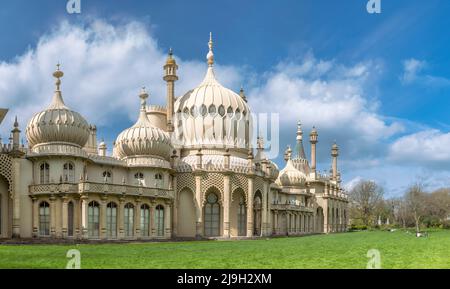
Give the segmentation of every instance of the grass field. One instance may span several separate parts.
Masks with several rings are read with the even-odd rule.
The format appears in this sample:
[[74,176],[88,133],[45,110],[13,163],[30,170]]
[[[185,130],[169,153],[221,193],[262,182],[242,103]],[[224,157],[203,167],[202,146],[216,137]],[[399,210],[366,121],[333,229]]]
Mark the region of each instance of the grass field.
[[93,268],[164,268],[184,269],[211,268],[223,269],[246,268],[258,269],[277,268],[365,268],[368,262],[367,253],[369,249],[376,249],[381,252],[381,268],[450,268],[450,230],[431,231],[428,238],[417,238],[402,231],[392,232],[362,232],[302,237],[296,238],[292,237],[263,240],[189,242],[181,243],[161,243],[82,245],[71,246],[61,245],[23,245],[19,246],[5,245],[0,245],[0,268],[65,268],[67,261],[66,254],[69,249],[78,249],[81,253],[81,265],[82,269]]

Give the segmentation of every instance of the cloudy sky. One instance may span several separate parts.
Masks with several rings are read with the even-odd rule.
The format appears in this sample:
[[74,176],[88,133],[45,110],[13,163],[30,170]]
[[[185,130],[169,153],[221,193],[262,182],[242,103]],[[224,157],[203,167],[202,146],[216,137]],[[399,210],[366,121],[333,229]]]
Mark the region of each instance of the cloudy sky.
[[373,179],[383,185],[388,196],[398,195],[419,178],[425,181],[430,189],[450,185],[450,67],[449,0],[410,1],[404,0],[382,1],[382,14],[367,14],[365,0],[331,1],[327,0],[277,1],[256,0],[236,1],[203,0],[191,1],[119,1],[81,0],[82,14],[68,15],[65,0],[2,1],[0,9],[0,106],[11,109],[0,130],[3,139],[7,139],[14,116],[18,115],[23,131],[31,116],[49,104],[54,86],[51,74],[57,62],[61,62],[65,75],[62,88],[67,105],[79,112],[99,128],[98,137],[105,139],[110,146],[120,131],[128,127],[136,120],[139,103],[137,95],[143,85],[151,92],[150,103],[164,105],[165,85],[162,79],[162,66],[169,48],[173,47],[180,68],[176,91],[180,95],[199,84],[206,70],[205,60],[209,31],[214,33],[217,78],[226,86],[236,91],[243,85],[254,113],[279,113],[280,129],[280,153],[274,160],[283,167],[282,153],[288,144],[295,145],[296,122],[301,120],[306,134],[315,125],[319,132],[319,167],[321,171],[330,169],[330,146],[335,139],[341,147],[340,166],[344,181],[349,186],[360,179]]

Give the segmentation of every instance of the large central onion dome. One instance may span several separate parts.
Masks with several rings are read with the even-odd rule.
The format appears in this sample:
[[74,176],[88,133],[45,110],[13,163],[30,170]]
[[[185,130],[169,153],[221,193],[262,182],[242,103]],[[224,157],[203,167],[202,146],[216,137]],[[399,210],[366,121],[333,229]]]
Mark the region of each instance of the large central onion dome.
[[78,113],[69,109],[65,104],[63,100],[60,88],[61,82],[60,78],[62,78],[64,74],[59,68],[59,63],[56,70],[53,75],[56,79],[56,88],[52,102],[47,109],[35,115],[28,124],[26,130],[26,134],[30,148],[36,148],[42,145],[52,145],[52,144],[73,146],[81,148],[86,144],[90,134],[88,122]]
[[139,118],[137,122],[132,127],[125,130],[119,135],[116,141],[115,153],[116,153],[118,157],[122,159],[132,157],[153,157],[162,158],[169,161],[172,150],[172,147],[169,134],[161,129],[152,125],[146,114],[146,99],[149,97],[144,88],[140,95],[141,101],[141,108]]
[[191,148],[195,149],[202,148],[220,148],[243,149],[248,148],[250,136],[250,111],[242,91],[240,95],[227,88],[223,87],[217,80],[213,69],[214,59],[214,55],[212,51],[212,39],[210,39],[209,46],[209,52],[207,56],[208,64],[208,69],[205,78],[199,86],[177,99],[174,108],[176,113],[175,118],[175,131],[177,140],[185,148]]

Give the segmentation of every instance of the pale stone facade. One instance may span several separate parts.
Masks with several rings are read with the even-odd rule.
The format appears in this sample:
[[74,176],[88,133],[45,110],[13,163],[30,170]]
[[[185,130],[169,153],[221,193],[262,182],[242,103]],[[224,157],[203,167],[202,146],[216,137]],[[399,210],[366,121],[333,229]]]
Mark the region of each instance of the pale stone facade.
[[[243,90],[238,94],[222,86],[215,78],[213,44],[210,39],[206,77],[200,86],[175,99],[175,85],[178,67],[171,52],[164,67],[167,89],[167,108],[147,105],[148,95],[144,88],[140,94],[141,106],[137,123],[121,133],[114,144],[112,156],[108,156],[105,142],[97,143],[97,128],[65,105],[61,90],[62,71],[58,68],[55,73],[56,89],[50,106],[35,115],[27,125],[26,134],[28,146],[21,145],[19,124],[16,119],[9,143],[1,146],[0,161],[0,238],[53,238],[107,240],[136,240],[182,238],[221,238],[342,232],[346,230],[347,218],[347,197],[340,185],[340,174],[337,167],[338,146],[332,146],[332,175],[325,176],[316,172],[316,146],[318,135],[315,129],[310,133],[311,153],[311,165],[304,153],[302,128],[298,126],[296,151],[294,157],[291,148],[285,152],[286,166],[280,173],[276,164],[265,157],[263,140],[259,138],[256,150],[252,149],[252,122],[250,110]],[[8,111],[0,109],[0,123]]]

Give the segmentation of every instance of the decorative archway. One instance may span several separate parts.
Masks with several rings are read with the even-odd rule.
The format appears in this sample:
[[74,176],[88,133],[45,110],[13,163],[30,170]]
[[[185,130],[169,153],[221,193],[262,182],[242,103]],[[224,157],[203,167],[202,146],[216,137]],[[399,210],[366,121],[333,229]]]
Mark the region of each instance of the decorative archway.
[[262,214],[262,195],[260,191],[259,190],[255,193],[254,197],[253,206],[253,225],[254,223],[253,234],[255,236],[261,236]]
[[324,231],[324,218],[323,209],[322,207],[318,207],[316,211],[316,232],[321,233],[325,232]]
[[183,237],[195,237],[196,233],[196,209],[194,199],[194,194],[192,190],[186,187],[186,188],[182,189],[178,195],[177,206],[178,210],[177,215],[177,232],[178,236]]
[[232,200],[230,208],[230,232],[232,237],[239,236],[246,236],[247,232],[247,206],[245,198],[245,191],[241,188],[237,188],[232,195]]
[[9,188],[9,184],[8,180],[1,175],[0,176],[0,238],[4,238],[8,237],[9,232],[9,228],[11,224],[9,209],[10,207]]
[[208,190],[206,194],[205,203],[203,210],[204,230],[204,235],[207,237],[216,237],[220,236],[221,210],[219,199],[220,193],[213,187]]

